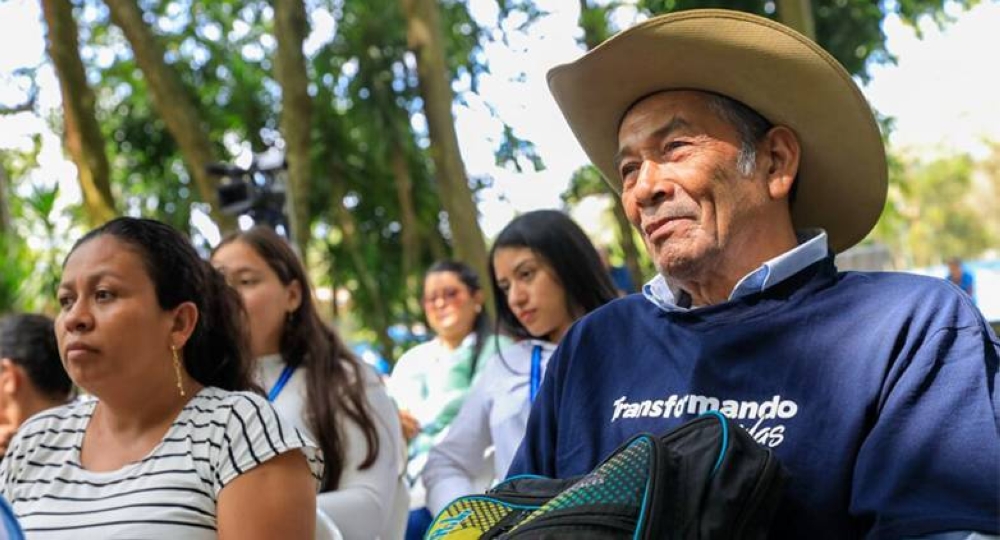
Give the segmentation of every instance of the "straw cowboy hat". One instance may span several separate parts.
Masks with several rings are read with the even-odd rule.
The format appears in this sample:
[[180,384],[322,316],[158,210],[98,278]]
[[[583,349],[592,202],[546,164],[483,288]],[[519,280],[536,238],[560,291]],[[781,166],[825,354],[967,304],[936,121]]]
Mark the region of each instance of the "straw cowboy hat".
[[714,9],[685,11],[652,18],[612,37],[576,61],[553,68],[548,74],[549,88],[581,146],[617,193],[622,185],[612,160],[618,149],[618,128],[625,113],[636,101],[658,91],[674,89],[703,90],[725,95],[749,106],[774,124],[790,127],[799,137],[802,151],[792,218],[796,228],[820,227],[828,231],[830,247],[838,253],[857,243],[873,228],[883,209],[887,190],[887,166],[880,132],[868,103],[845,69],[818,45],[793,30],[765,18],[741,12]]

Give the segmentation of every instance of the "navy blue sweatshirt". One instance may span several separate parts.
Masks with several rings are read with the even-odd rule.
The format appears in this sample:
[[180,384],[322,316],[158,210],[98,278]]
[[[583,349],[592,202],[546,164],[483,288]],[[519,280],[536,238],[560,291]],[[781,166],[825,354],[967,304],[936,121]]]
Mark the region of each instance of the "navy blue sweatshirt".
[[712,408],[734,418],[759,441],[773,450],[790,473],[790,483],[774,524],[776,538],[893,538],[954,529],[1000,533],[1000,392],[997,386],[999,342],[969,298],[944,280],[897,273],[838,273],[828,257],[765,291],[721,304],[687,311],[666,312],[638,294],[614,301],[580,320],[567,334],[554,354],[529,420],[527,433],[508,474],[530,473],[561,477],[586,473],[629,437],[639,432],[662,433]]

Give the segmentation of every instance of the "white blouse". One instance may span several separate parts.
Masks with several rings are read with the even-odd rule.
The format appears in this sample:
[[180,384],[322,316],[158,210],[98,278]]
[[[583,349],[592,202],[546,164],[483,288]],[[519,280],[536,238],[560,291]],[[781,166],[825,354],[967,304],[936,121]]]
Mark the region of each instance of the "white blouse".
[[[346,418],[339,422],[345,452],[341,476],[337,490],[321,493],[317,500],[318,508],[334,521],[346,540],[369,540],[379,538],[390,540],[402,538],[408,506],[408,496],[403,477],[405,449],[396,406],[389,397],[380,379],[370,367],[361,363],[361,372],[365,378],[365,397],[374,421],[379,442],[379,451],[375,461],[368,469],[358,470],[368,451],[363,432],[358,425]],[[296,369],[273,402],[274,407],[287,420],[315,440],[315,436],[307,421],[306,384],[307,370]],[[285,366],[280,354],[257,358],[257,382],[268,393],[278,380]]]
[[456,497],[480,492],[486,488],[481,479],[499,479],[504,477],[524,435],[531,406],[530,396],[532,351],[536,346],[540,348],[540,365],[539,380],[543,377],[549,359],[555,349],[555,344],[537,340],[525,340],[508,347],[490,359],[477,381],[471,389],[460,411],[453,421],[447,435],[430,451],[422,476],[427,492],[427,507],[434,516]]

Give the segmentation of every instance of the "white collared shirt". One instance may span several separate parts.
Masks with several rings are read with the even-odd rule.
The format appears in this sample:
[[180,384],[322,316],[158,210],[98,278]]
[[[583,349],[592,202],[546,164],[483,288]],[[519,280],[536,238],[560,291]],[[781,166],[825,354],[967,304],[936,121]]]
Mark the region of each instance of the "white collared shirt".
[[[765,262],[759,267],[742,278],[735,286],[729,297],[730,301],[767,290],[827,256],[829,251],[827,233],[821,229],[808,229],[797,232],[799,245]],[[643,286],[642,293],[651,302],[664,311],[686,311],[690,309],[690,296],[684,291],[670,286],[662,274],[658,274]]]

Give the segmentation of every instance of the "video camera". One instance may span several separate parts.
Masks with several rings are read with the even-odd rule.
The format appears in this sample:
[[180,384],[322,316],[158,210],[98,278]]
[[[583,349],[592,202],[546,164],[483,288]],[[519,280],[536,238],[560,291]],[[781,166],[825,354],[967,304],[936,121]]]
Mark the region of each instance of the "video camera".
[[222,182],[216,189],[221,212],[234,216],[247,215],[256,222],[266,223],[276,230],[284,230],[286,236],[290,234],[285,210],[286,192],[285,172],[287,168],[287,162],[281,153],[266,153],[254,155],[251,165],[245,169],[238,166],[220,163],[206,165],[206,173],[223,178]]

